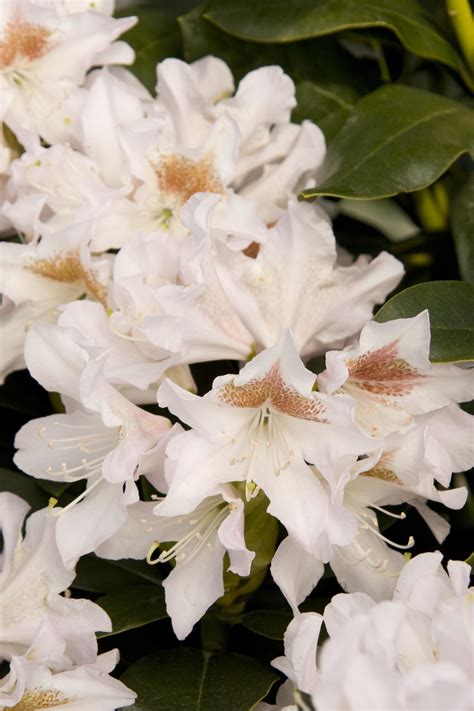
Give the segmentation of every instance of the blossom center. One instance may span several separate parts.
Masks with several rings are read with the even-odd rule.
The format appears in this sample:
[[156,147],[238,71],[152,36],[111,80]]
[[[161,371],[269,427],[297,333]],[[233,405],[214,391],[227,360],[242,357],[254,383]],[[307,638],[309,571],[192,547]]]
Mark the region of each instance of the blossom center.
[[67,697],[59,690],[51,689],[34,688],[25,691],[21,699],[10,711],[41,711],[44,709],[48,709],[62,706],[67,703],[71,703],[72,699]]
[[169,548],[162,551],[157,558],[152,559],[153,554],[161,544],[158,540],[152,544],[147,557],[147,563],[152,564],[169,562],[174,560],[178,563],[188,562],[195,557],[204,546],[212,550],[214,549],[214,540],[218,529],[233,507],[232,503],[223,502],[221,497],[214,497],[187,516],[179,517],[170,517],[168,522],[163,518],[160,527],[162,538],[166,542],[166,528],[187,522],[190,528],[176,543]]
[[[159,188],[162,193],[170,195],[182,206],[190,197],[196,193],[202,192],[222,194],[225,190],[213,166],[212,156],[208,155],[200,160],[195,161],[178,154],[166,154],[161,156],[155,171]],[[171,217],[173,211],[169,210],[169,214],[167,220]]]
[[18,57],[23,57],[31,61],[38,59],[47,53],[51,48],[50,35],[50,31],[46,28],[40,25],[28,22],[18,16],[7,23],[3,37],[0,41],[0,68],[4,69],[12,65]]
[[322,416],[325,407],[319,402],[309,397],[303,396],[284,381],[277,363],[263,377],[251,379],[248,383],[237,386],[233,380],[221,386],[216,395],[221,402],[234,407],[261,408],[265,405],[276,411],[289,416],[301,419],[322,422],[327,422]]
[[366,353],[356,358],[351,358],[345,363],[348,369],[351,384],[374,395],[393,397],[401,396],[412,391],[414,385],[421,380],[424,376],[406,361],[398,356],[398,339],[378,349]]
[[70,252],[68,253],[58,253],[49,259],[39,259],[33,260],[25,267],[31,272],[58,282],[69,284],[83,283],[85,289],[88,295],[94,298],[101,303],[105,304],[107,300],[107,290],[104,284],[99,281],[93,270],[85,267],[81,260],[78,252]]

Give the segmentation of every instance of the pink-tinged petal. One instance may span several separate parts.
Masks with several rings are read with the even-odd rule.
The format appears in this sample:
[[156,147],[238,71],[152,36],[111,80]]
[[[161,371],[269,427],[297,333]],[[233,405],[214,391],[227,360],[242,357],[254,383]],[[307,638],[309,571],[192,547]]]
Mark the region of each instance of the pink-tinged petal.
[[146,502],[140,501],[126,508],[126,519],[122,526],[110,537],[100,544],[95,550],[97,556],[114,560],[128,558],[144,560],[153,542],[160,537],[157,517],[152,513],[156,502]]
[[[474,464],[474,418],[456,405],[453,404],[423,416],[417,416],[417,422],[427,426],[429,433],[442,448],[449,459],[450,467],[450,472],[458,472],[468,470]],[[439,452],[433,455],[428,448],[427,456],[435,462],[439,457]],[[446,485],[448,483],[438,480]]]
[[289,535],[281,543],[273,557],[271,565],[271,572],[273,579],[283,593],[295,616],[298,614],[298,607],[312,591],[324,573],[324,564],[314,556],[310,555],[299,546]]
[[32,376],[49,391],[59,392],[80,402],[79,383],[81,372],[88,359],[88,354],[76,343],[76,331],[72,329],[59,329],[52,325],[40,323],[30,330],[27,336],[25,344],[25,361]]
[[[57,520],[56,537],[57,545],[65,565],[70,568],[74,567],[79,557],[94,551],[105,541],[116,533],[125,522],[127,518],[127,509],[122,500],[123,496],[121,484],[109,484],[102,481],[83,501],[78,503],[69,510],[60,513]],[[80,537],[76,534],[81,531]]]
[[264,452],[259,455],[253,474],[253,480],[265,493],[269,500],[268,512],[279,520],[286,528],[291,537],[309,554],[319,555],[319,538],[324,531],[328,515],[328,496],[308,465],[302,460],[293,460],[284,471],[276,476],[271,454]]
[[[465,401],[474,396],[474,371],[454,365],[431,365],[428,360],[430,339],[429,318],[428,312],[424,311],[416,317],[383,323],[369,322],[362,331],[359,348],[351,348],[346,351],[345,363],[350,376],[342,386],[342,390],[352,395],[358,402],[358,419],[364,427],[375,433],[387,433],[391,431],[404,431],[412,425],[413,416],[421,415],[457,402]],[[333,355],[328,361],[328,368],[340,360]],[[337,375],[329,373],[325,378],[337,379]]]
[[262,134],[275,124],[288,122],[292,108],[296,105],[294,84],[290,77],[284,73],[281,67],[273,66],[260,68],[248,73],[240,82],[236,93],[234,97],[223,99],[217,106],[217,110],[224,111],[233,117],[238,126],[247,152],[258,147],[258,139],[252,134],[257,134],[261,142],[266,142],[267,136],[262,140]]
[[[231,459],[232,453],[225,445],[220,447],[202,437],[192,429],[173,438],[168,446],[167,453],[169,458],[165,464],[165,472],[166,478],[169,483],[169,489],[165,498],[155,509],[156,514],[162,516],[177,516],[191,512],[207,497],[212,496],[220,492],[222,484],[232,481],[241,481],[245,480],[247,472],[242,463],[237,462],[233,463]],[[172,474],[167,473],[168,468],[172,470]]]
[[[312,612],[296,615],[285,632],[284,639],[285,656],[291,667],[291,677],[297,687],[302,691],[310,694],[314,692],[317,682],[318,674],[316,666],[316,655],[320,632],[323,621],[323,616]],[[272,663],[277,668],[282,668],[278,664]]]
[[396,585],[398,576],[405,563],[403,555],[392,549],[374,533],[361,527],[352,544],[342,547],[335,547],[333,556],[329,562],[341,587],[348,592],[364,592],[377,601],[391,598]]
[[192,67],[181,60],[170,58],[159,63],[157,67],[157,84],[156,89],[160,105],[162,105],[170,116],[175,134],[174,138],[179,143],[192,147],[198,146],[206,135],[211,123],[206,117],[206,101],[196,85]]
[[112,448],[118,444],[118,432],[105,428],[99,415],[79,411],[69,414],[58,414],[32,420],[22,427],[16,435],[15,444],[19,451],[15,455],[14,461],[19,468],[34,477],[60,481],[70,481],[87,478],[95,473],[96,467],[89,463],[98,456],[91,453],[103,444]]
[[218,538],[228,553],[230,561],[229,570],[243,577],[249,576],[252,561],[255,557],[255,553],[247,549],[245,541],[244,530],[244,509],[243,502],[239,499],[231,498],[229,505],[229,514],[223,521],[218,530]]
[[340,593],[333,596],[330,603],[325,607],[324,614],[324,621],[327,631],[331,638],[336,637],[339,633],[343,631],[345,625],[358,614],[366,614],[375,606],[375,602],[365,593],[356,593],[346,594]]
[[471,568],[469,564],[461,561],[453,561],[449,560],[447,566],[448,572],[451,584],[452,584],[454,593],[459,596],[464,595],[468,590],[470,584]]
[[215,440],[224,438],[230,440],[246,423],[251,417],[253,413],[246,409],[229,408],[215,402],[209,397],[199,397],[181,388],[174,383],[167,379],[160,387],[158,393],[158,404],[162,407],[166,407],[183,421],[205,436]]
[[404,602],[412,608],[423,611],[431,615],[439,599],[440,595],[446,597],[450,592],[449,580],[441,565],[443,557],[439,551],[417,555],[411,559],[405,566],[398,579],[394,593],[393,598]]
[[326,153],[326,145],[324,135],[318,126],[309,121],[303,121],[296,137],[288,152],[278,164],[267,166],[262,177],[243,187],[240,192],[244,196],[253,200],[258,203],[260,213],[269,223],[280,217],[281,209],[285,208],[288,201],[292,199],[298,188],[309,176],[313,177],[321,167]]
[[234,91],[234,82],[232,74],[228,66],[224,61],[217,57],[211,56],[205,56],[198,60],[191,63],[190,66],[193,79],[203,98],[210,104],[214,104],[226,95],[231,95]]
[[182,640],[190,633],[194,625],[214,602],[224,594],[223,573],[223,559],[225,551],[216,534],[209,542],[209,546],[203,545],[196,554],[182,563],[178,563],[163,583],[165,591],[167,613],[171,618],[173,629],[178,639]]
[[0,526],[3,542],[3,547],[1,563],[0,582],[0,589],[3,585],[4,581],[8,580],[12,568],[14,551],[22,537],[21,534],[23,523],[27,513],[30,508],[29,504],[18,496],[8,492],[2,492],[0,495]]

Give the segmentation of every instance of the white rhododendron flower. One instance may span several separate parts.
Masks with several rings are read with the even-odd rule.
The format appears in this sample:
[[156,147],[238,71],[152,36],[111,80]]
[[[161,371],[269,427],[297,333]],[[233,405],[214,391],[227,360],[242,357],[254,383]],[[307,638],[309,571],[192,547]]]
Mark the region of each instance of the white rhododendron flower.
[[60,304],[85,296],[107,306],[108,286],[111,275],[112,255],[92,256],[84,241],[83,228],[59,233],[46,241],[27,245],[5,242],[0,243],[0,292],[5,300],[0,311],[0,328],[5,339],[0,358],[0,377],[2,381],[11,372],[24,367],[24,347],[27,330],[36,321],[55,321]]
[[[342,221],[342,245],[337,244],[329,215],[359,215],[331,199],[310,203],[311,192],[336,197],[347,193],[327,186],[346,172],[344,151],[355,125],[363,128],[370,101],[357,103],[359,81],[330,95],[313,79],[302,42],[280,54],[298,83],[273,63],[277,45],[260,47],[253,65],[241,56],[238,84],[223,59],[208,55],[191,62],[169,57],[150,67],[152,53],[175,45],[178,24],[184,44],[178,56],[200,56],[200,26],[220,43],[220,8],[196,9],[182,17],[140,8],[160,46],[134,31],[129,37],[140,57],[135,74],[120,65],[132,64],[135,50],[119,38],[137,22],[135,17],[113,18],[127,3],[113,0],[4,0],[0,22],[0,269],[0,385],[6,378],[7,436],[16,431],[14,463],[20,471],[1,471],[9,489],[23,491],[36,510],[14,493],[0,492],[0,659],[9,669],[0,680],[0,708],[15,711],[112,711],[133,706],[137,695],[111,673],[154,695],[154,656],[132,663],[143,654],[141,636],[123,634],[124,662],[114,673],[119,653],[96,633],[116,634],[150,622],[170,626],[178,640],[200,636],[204,655],[192,680],[183,666],[184,696],[190,683],[204,705],[226,707],[226,664],[249,670],[249,688],[242,689],[242,704],[260,711],[474,711],[473,589],[468,589],[469,565],[451,560],[444,571],[440,552],[411,556],[420,546],[418,524],[441,545],[451,531],[448,510],[470,509],[466,471],[474,464],[473,418],[459,405],[474,398],[474,370],[471,362],[431,363],[430,320],[439,327],[437,311],[380,323],[376,309],[403,280],[404,265],[387,251],[359,255],[357,246],[370,241]],[[287,678],[275,694],[271,674],[247,657],[209,655],[224,648],[228,630],[239,624],[274,639],[289,609],[284,654],[272,663]],[[182,659],[196,659],[194,649],[165,650],[157,678],[161,703],[168,708],[173,690],[162,674],[177,680]],[[374,206],[391,224],[386,233],[397,242],[400,206],[383,199]],[[229,25],[222,52],[232,57],[252,47]],[[425,258],[408,243],[389,247],[414,269]],[[319,115],[327,138],[313,121],[291,122],[297,94],[304,99],[293,120]],[[49,393],[35,402],[27,390],[32,377]],[[432,224],[425,214],[424,191],[417,209],[424,233]],[[326,58],[343,64],[348,43]],[[459,519],[446,546],[462,534],[465,520]],[[433,194],[441,207],[444,188],[439,181]],[[84,586],[95,601],[73,597]]]
[[[55,371],[54,389],[76,402],[71,403],[68,414],[58,414],[30,421],[17,434],[16,445],[19,449],[15,457],[16,465],[32,476],[58,481],[72,482],[86,479],[87,485],[84,491],[66,507],[57,511],[57,544],[66,565],[73,566],[81,555],[94,550],[117,531],[127,520],[127,507],[140,499],[136,482],[141,473],[140,464],[152,456],[160,459],[160,449],[164,447],[170,433],[171,424],[168,419],[148,413],[130,402],[106,381],[103,371],[104,352],[86,362],[87,353],[74,343],[75,351],[70,348],[68,364]],[[41,344],[32,331],[29,347],[32,354],[35,344]],[[33,356],[41,361],[41,350],[39,345]],[[78,527],[82,532],[81,538],[76,535]]]
[[329,352],[326,357],[327,370],[319,379],[321,389],[326,393],[343,392],[352,396],[357,402],[357,417],[362,429],[377,436],[394,432],[402,432],[415,424],[414,418],[454,403],[467,401],[474,397],[474,371],[454,365],[431,364],[429,360],[430,342],[430,328],[429,313],[425,310],[416,317],[379,323],[371,321],[361,330],[359,345],[340,352]]
[[[190,394],[167,380],[159,389],[159,403],[166,406],[194,429],[176,437],[169,446],[175,469],[168,494],[158,509],[161,514],[170,516],[192,511],[203,499],[216,493],[216,487],[224,483],[244,481],[247,499],[263,490],[270,501],[268,511],[279,519],[307,552],[317,554],[328,516],[327,494],[307,463],[345,458],[354,463],[358,455],[374,449],[376,445],[358,432],[353,421],[352,402],[344,396],[328,397],[311,391],[316,377],[303,366],[290,335],[286,333],[274,347],[262,352],[243,368],[237,376],[223,376],[215,380],[212,391],[202,398]],[[323,467],[330,491],[342,488],[337,473],[328,466]],[[336,518],[334,525],[342,527],[338,534],[342,540],[354,533],[354,525],[344,517],[340,521]]]
[[125,42],[114,42],[118,37],[137,22],[135,17],[115,19],[91,10],[71,14],[58,11],[59,3],[38,4],[31,0],[6,0],[2,14],[0,48],[0,89],[2,100],[0,118],[16,135],[20,142],[29,147],[38,140],[38,135],[50,142],[62,141],[65,129],[71,121],[69,114],[75,103],[75,91],[83,81],[88,70],[96,64],[131,64],[135,54]]
[[[197,241],[197,249],[192,258],[193,271],[183,285],[164,286],[157,295],[162,307],[163,314],[146,319],[146,332],[150,340],[167,348],[181,352],[189,362],[229,357],[247,359],[250,353],[272,346],[286,329],[291,328],[297,348],[304,358],[312,357],[337,343],[341,344],[358,332],[370,317],[375,303],[382,302],[399,281],[403,272],[401,263],[384,252],[371,262],[360,258],[349,266],[338,266],[335,239],[326,215],[312,206],[291,200],[280,221],[270,229],[255,258],[215,243],[212,237],[215,199],[196,197],[187,204],[184,218]],[[198,333],[207,334],[199,340]]]
[[12,657],[9,673],[0,682],[0,703],[2,709],[34,709],[40,711],[52,708],[75,710],[86,709],[90,711],[111,711],[129,706],[136,699],[136,694],[119,681],[109,676],[118,662],[117,650],[113,650],[97,657],[92,663],[72,666],[63,663],[60,669],[51,669],[45,660],[51,653],[51,648],[60,648],[58,641],[50,631],[42,627],[26,655]]
[[8,202],[4,209],[5,215],[30,238],[85,219],[91,220],[90,237],[94,251],[120,247],[136,235],[163,229],[178,240],[189,233],[180,218],[180,209],[194,193],[215,193],[220,199],[217,214],[223,230],[235,233],[245,248],[265,230],[263,221],[272,222],[278,218],[297,186],[316,174],[325,154],[324,137],[319,128],[307,120],[300,126],[289,123],[290,112],[295,104],[293,81],[278,67],[264,67],[248,74],[241,82],[234,97],[223,98],[233,91],[233,80],[227,65],[216,57],[206,57],[190,65],[175,59],[167,59],[158,66],[157,101],[154,105],[147,91],[129,73],[103,70],[93,73],[77,98],[74,116],[68,120],[69,135],[54,141],[72,143],[43,149],[33,145],[12,168]]
[[[472,708],[474,648],[472,637],[473,613],[472,598],[474,590],[469,588],[469,566],[459,561],[449,561],[447,574],[441,566],[442,555],[436,552],[418,555],[407,563],[400,575],[392,600],[376,603],[364,593],[336,595],[325,609],[323,617],[314,612],[296,615],[285,635],[285,656],[275,660],[274,665],[289,677],[277,708],[264,705],[260,708],[296,709],[296,700],[301,692],[309,696],[315,708],[327,711],[337,708],[385,710],[400,709],[454,708],[467,711]],[[323,620],[330,638],[317,650],[318,637]]]
[[102,608],[88,600],[67,598],[61,595],[73,581],[75,575],[74,571],[65,567],[58,550],[55,535],[57,520],[52,509],[48,508],[35,512],[27,520],[25,537],[22,536],[22,528],[29,505],[19,497],[3,491],[0,495],[0,522],[4,544],[0,582],[0,657],[6,659],[26,653],[35,637],[39,624],[45,620],[62,642],[61,658],[69,664],[86,664],[94,662],[97,652],[96,631],[111,631],[111,620]]

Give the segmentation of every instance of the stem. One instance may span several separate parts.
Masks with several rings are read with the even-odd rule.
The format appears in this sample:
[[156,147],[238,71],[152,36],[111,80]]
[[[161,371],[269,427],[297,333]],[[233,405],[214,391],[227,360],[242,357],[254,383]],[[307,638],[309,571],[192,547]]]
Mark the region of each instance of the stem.
[[378,40],[374,39],[370,41],[373,48],[377,55],[377,59],[379,66],[382,81],[385,83],[391,83],[391,78],[388,66],[386,61],[381,42]]
[[450,18],[460,47],[470,70],[474,73],[474,23],[471,8],[468,0],[446,0],[446,4],[447,12]]

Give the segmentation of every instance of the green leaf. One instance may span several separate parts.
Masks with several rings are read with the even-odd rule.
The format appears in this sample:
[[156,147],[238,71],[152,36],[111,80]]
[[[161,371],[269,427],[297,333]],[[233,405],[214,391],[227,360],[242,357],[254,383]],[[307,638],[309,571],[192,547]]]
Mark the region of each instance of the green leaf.
[[342,199],[338,204],[338,212],[375,228],[393,242],[398,243],[414,236],[420,232],[420,228],[415,224],[404,210],[392,199],[372,200],[371,201]]
[[394,33],[406,48],[415,55],[441,62],[459,71],[464,71],[464,64],[459,54],[435,28],[425,13],[415,0],[291,0],[274,0],[270,3],[266,0],[213,0],[205,14],[206,19],[233,36],[257,42],[279,42],[286,43],[352,29],[374,27],[387,29]]
[[137,702],[129,711],[157,711],[158,709],[178,711],[208,711],[220,709],[227,711],[250,711],[264,698],[279,676],[274,671],[252,658],[235,654],[220,653],[211,655],[192,648],[181,648],[169,650],[164,650],[152,656],[146,657],[130,667],[120,679],[138,694]]
[[321,94],[326,91],[326,99],[330,99],[332,95],[341,97],[350,107],[358,97],[376,87],[378,83],[372,63],[357,61],[345,50],[331,39],[324,38],[294,43],[290,45],[258,45],[231,37],[223,33],[203,18],[203,14],[208,3],[204,2],[178,19],[183,41],[184,58],[188,61],[193,61],[209,54],[219,57],[229,65],[237,81],[248,72],[264,65],[278,64],[297,81],[307,80],[315,83],[315,87],[321,88]]
[[224,578],[225,594],[218,600],[218,604],[224,608],[233,606],[237,599],[254,591],[262,584],[274,554],[279,530],[277,520],[267,513],[268,500],[262,490],[258,495],[249,500],[245,508],[245,539],[248,549],[256,553],[251,565],[250,577],[242,578],[236,574],[227,570],[228,565],[224,564]]
[[0,470],[0,491],[7,491],[16,494],[28,502],[34,511],[48,505],[49,497],[45,492],[40,489],[36,483],[35,479],[18,471],[12,471],[2,468]]
[[431,326],[431,340],[430,359],[434,362],[458,362],[474,360],[474,286],[461,281],[435,281],[413,286],[392,297],[377,313],[373,320],[380,322],[401,318],[413,317],[425,309],[429,309]]
[[135,51],[136,56],[132,71],[145,85],[152,92],[156,84],[156,64],[169,56],[181,57],[181,39],[176,18],[165,13],[154,7],[131,7],[117,14],[120,16],[133,14],[139,18],[138,24],[128,31],[124,37],[125,41],[131,45]]
[[468,152],[474,153],[474,113],[455,101],[422,90],[400,85],[386,85],[358,101],[346,122],[329,146],[324,165],[322,182],[316,187],[302,192],[301,197],[309,199],[324,195],[357,199],[371,199],[389,197],[400,193],[418,190],[432,184],[462,154]]
[[460,272],[464,280],[474,283],[474,175],[471,175],[465,184],[455,196],[452,202],[451,211],[451,220],[454,239]]
[[297,689],[295,691],[295,699],[297,703],[297,707],[298,711],[316,711],[316,710],[313,704],[312,699],[310,695]]
[[282,640],[285,632],[292,619],[292,613],[281,610],[258,610],[246,613],[242,619],[242,625],[246,628],[259,635],[275,640]]
[[146,582],[158,585],[162,582],[155,570],[156,566],[152,568],[143,561],[138,561],[126,559],[120,560],[109,560],[100,558],[92,554],[81,557],[76,567],[76,577],[71,587],[86,591],[103,593],[114,592],[126,586],[139,585]]
[[297,107],[293,110],[292,121],[299,122],[309,119],[316,123],[323,131],[328,140],[334,137],[343,125],[349,115],[356,97],[352,96],[341,87],[326,86],[307,81],[301,81],[296,87]]
[[149,584],[143,585],[126,587],[100,598],[96,601],[111,617],[113,629],[111,633],[99,634],[98,637],[106,637],[118,634],[128,630],[143,626],[147,624],[167,617],[163,587]]
[[469,565],[470,565],[472,570],[474,571],[474,551],[466,560],[465,562]]

